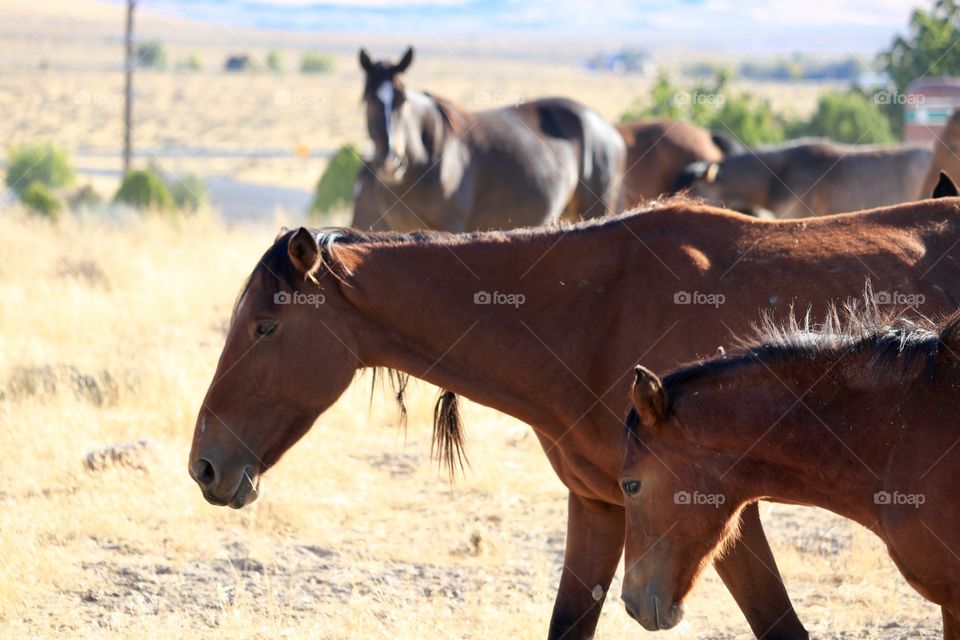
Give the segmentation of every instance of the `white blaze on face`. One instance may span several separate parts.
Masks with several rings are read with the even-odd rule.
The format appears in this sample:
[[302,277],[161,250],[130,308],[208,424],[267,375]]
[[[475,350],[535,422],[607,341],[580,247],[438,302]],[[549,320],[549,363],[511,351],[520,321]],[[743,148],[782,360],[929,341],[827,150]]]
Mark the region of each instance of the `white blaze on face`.
[[380,85],[375,94],[382,103],[384,110],[387,144],[387,156],[389,156],[392,150],[392,108],[394,97],[394,89],[391,81],[385,81]]
[[242,310],[247,299],[248,291],[245,291],[238,303],[234,314],[235,316],[239,315]]

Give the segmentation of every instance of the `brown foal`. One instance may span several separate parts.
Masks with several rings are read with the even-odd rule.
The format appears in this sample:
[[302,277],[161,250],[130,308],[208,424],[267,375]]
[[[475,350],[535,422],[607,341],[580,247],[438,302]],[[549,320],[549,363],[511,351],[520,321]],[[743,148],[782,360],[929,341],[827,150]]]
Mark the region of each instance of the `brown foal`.
[[861,523],[880,537],[905,578],[920,594],[942,607],[945,640],[960,639],[960,503],[955,490],[960,480],[960,434],[956,423],[960,408],[960,314],[938,326],[923,326],[906,321],[882,322],[873,313],[840,321],[834,313],[825,329],[794,325],[786,330],[767,327],[756,342],[727,355],[676,370],[661,379],[648,370],[637,366],[633,395],[635,407],[627,422],[627,448],[621,474],[627,516],[626,563],[623,597],[628,613],[650,631],[675,626],[683,615],[683,601],[705,564],[736,540],[738,515],[745,506],[760,499],[819,506]]

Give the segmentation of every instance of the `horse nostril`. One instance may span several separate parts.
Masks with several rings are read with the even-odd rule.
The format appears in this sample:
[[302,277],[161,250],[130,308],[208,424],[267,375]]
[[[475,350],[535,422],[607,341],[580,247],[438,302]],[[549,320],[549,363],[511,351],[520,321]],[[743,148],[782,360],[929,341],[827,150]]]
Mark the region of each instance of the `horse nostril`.
[[194,478],[199,485],[205,488],[211,486],[214,482],[216,478],[215,468],[210,461],[201,458],[196,461],[194,468]]

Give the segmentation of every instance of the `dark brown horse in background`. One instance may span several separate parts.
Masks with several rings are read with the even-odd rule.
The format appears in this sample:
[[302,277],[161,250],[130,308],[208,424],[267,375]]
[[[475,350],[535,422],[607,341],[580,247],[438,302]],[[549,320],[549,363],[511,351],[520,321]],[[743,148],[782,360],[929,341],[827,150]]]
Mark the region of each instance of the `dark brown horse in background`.
[[[725,158],[717,163],[696,163],[690,167],[679,186],[689,186],[692,195],[717,205],[743,211],[766,210],[778,218],[802,218],[844,211],[855,211],[917,200],[931,163],[932,151],[927,147],[888,145],[841,145],[828,140],[815,139],[753,150]],[[931,189],[924,189],[922,198],[930,194]]]
[[752,343],[732,353],[672,372],[663,379],[639,366],[633,392],[635,410],[628,419],[627,447],[621,475],[627,517],[624,601],[628,612],[648,630],[671,628],[683,617],[683,602],[704,566],[736,537],[738,516],[743,507],[760,499],[822,507],[851,519],[880,536],[904,577],[921,595],[942,607],[945,640],[960,640],[960,455],[958,421],[960,406],[960,314],[936,327],[903,320],[888,322],[871,309],[845,318],[832,313],[824,329],[794,323],[785,330],[769,324]]
[[[627,411],[626,385],[638,357],[660,372],[714,351],[736,332],[745,332],[762,307],[786,311],[791,303],[823,310],[828,301],[861,294],[866,276],[894,302],[899,292],[924,294],[923,312],[937,313],[960,301],[960,201],[941,199],[868,212],[797,221],[763,221],[677,199],[657,209],[566,227],[469,234],[367,234],[352,230],[298,231],[281,234],[255,267],[235,309],[217,371],[199,413],[190,459],[190,472],[210,502],[240,508],[255,498],[258,479],[348,387],[359,368],[386,366],[443,387],[434,435],[445,460],[455,463],[463,433],[456,409],[456,393],[530,423],[556,472],[569,489],[566,556],[550,628],[551,639],[592,637],[606,592],[621,557],[624,535],[623,499],[617,472],[623,456],[622,417]],[[753,504],[742,512],[740,539],[715,565],[758,637],[805,638],[807,634],[793,611]],[[302,298],[308,304],[278,304]]]
[[391,229],[403,231],[426,228],[458,232],[536,226],[563,218],[570,220],[598,217],[619,211],[626,148],[621,137],[600,115],[575,101],[559,98],[541,99],[506,108],[471,113],[445,99],[405,87],[401,77],[413,61],[413,49],[408,49],[398,64],[372,61],[365,51],[360,51],[360,63],[365,73],[364,99],[369,134],[376,148],[372,162],[378,182],[372,184],[376,206]]

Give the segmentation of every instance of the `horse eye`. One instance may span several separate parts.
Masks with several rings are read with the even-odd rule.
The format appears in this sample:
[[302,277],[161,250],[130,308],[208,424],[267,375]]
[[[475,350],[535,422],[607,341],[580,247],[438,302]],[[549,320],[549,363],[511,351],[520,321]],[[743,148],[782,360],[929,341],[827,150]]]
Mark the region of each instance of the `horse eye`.
[[279,323],[273,322],[261,322],[256,326],[255,333],[255,337],[260,338],[265,337],[274,333]]
[[625,480],[622,484],[623,492],[629,496],[635,495],[639,490],[641,486],[641,482],[637,480]]

